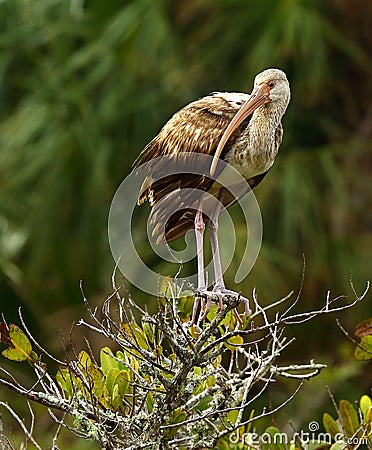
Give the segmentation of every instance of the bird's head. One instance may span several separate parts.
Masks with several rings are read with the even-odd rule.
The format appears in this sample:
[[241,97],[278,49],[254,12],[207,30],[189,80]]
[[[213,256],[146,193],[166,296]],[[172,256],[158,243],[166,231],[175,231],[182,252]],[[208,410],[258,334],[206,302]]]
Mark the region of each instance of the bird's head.
[[250,116],[260,107],[271,104],[270,113],[275,115],[279,121],[285,112],[290,99],[290,90],[288,81],[284,72],[279,69],[271,68],[263,71],[256,76],[254,82],[254,88],[246,102],[242,106],[233,118],[226,129],[217,147],[210,169],[210,174],[213,175],[217,166],[218,160],[227,141],[236,128],[245,120]]
[[274,103],[276,107],[278,103],[285,109],[287,108],[290,98],[290,90],[288,81],[285,73],[279,69],[271,68],[263,71],[256,76],[254,82],[254,87],[251,96],[258,99],[262,97],[262,104],[269,103]]

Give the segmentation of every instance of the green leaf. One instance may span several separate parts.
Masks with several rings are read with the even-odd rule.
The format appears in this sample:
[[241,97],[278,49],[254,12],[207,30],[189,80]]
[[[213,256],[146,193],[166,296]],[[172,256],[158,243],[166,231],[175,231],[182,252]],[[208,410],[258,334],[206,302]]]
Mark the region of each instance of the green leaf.
[[211,387],[215,385],[216,383],[216,379],[214,375],[210,375],[207,379],[206,381],[206,385],[209,387]]
[[252,420],[254,416],[255,411],[253,408],[250,413],[249,418],[251,421],[246,427],[246,431],[249,432],[250,432],[251,428],[253,424],[253,421]]
[[10,324],[9,327],[8,337],[10,341],[10,347],[2,352],[3,356],[11,360],[20,362],[28,360],[31,363],[37,362],[37,356],[35,352],[33,352],[30,340],[29,340],[25,334],[20,328],[13,324]]
[[325,431],[331,435],[333,437],[335,437],[336,434],[340,432],[339,428],[335,419],[327,413],[324,413],[323,418],[323,425],[325,429]]
[[95,397],[99,399],[103,398],[104,392],[104,386],[103,375],[99,368],[94,365],[92,365],[88,367],[89,374],[93,383],[93,387],[92,392]]
[[216,315],[217,314],[218,306],[214,303],[212,303],[210,309],[210,310],[207,315],[207,319],[210,321],[212,321]]
[[92,365],[92,362],[90,357],[88,353],[84,351],[81,351],[78,356],[78,360],[80,364],[83,371],[84,372],[86,373],[88,371],[88,367]]
[[149,413],[151,413],[153,409],[154,401],[153,395],[152,392],[148,392],[146,396],[146,404],[148,412]]
[[[265,435],[268,435],[265,440],[266,442],[262,444],[262,449],[265,450],[285,450],[285,446],[282,442],[282,435],[276,427],[268,427],[265,431]],[[268,436],[270,436],[270,439],[268,439]]]
[[119,372],[119,369],[115,368],[111,368],[107,373],[105,379],[105,385],[110,396],[112,396],[115,383],[115,380]]
[[195,368],[194,366],[194,373],[197,377],[201,377],[203,373],[203,369],[200,367],[196,366]]
[[100,358],[101,368],[104,374],[108,373],[110,369],[115,368],[117,368],[118,364],[114,357],[113,353],[111,349],[107,347],[105,347],[101,349],[100,354]]
[[210,395],[205,395],[207,396],[203,397],[193,409],[193,411],[202,411],[208,408],[210,401],[214,398]]
[[342,427],[347,437],[352,437],[360,426],[356,410],[351,403],[346,400],[341,400],[339,406],[340,419],[342,423]]
[[67,399],[71,399],[73,396],[75,390],[74,387],[77,384],[73,381],[75,377],[66,369],[61,369],[57,372],[56,376],[56,380],[63,390],[67,395]]
[[187,320],[191,317],[193,309],[193,307],[195,299],[195,294],[191,291],[184,291],[180,294],[179,299],[179,305],[178,303],[179,315],[182,321],[183,320]]
[[318,441],[312,441],[308,443],[307,446],[306,450],[329,450],[331,446],[331,444]]
[[2,353],[3,356],[10,360],[21,362],[27,360],[27,355],[25,355],[25,353],[13,347],[9,347],[9,348],[4,350]]
[[128,370],[124,370],[120,371],[116,368],[112,368],[107,372],[105,379],[105,384],[108,395],[111,399],[107,400],[109,403],[115,410],[119,408],[125,395],[132,393],[132,388],[130,384],[132,380],[132,375]]
[[232,351],[236,351],[238,347],[242,345],[244,343],[244,339],[239,335],[236,335],[232,337],[225,342],[224,343],[225,346]]
[[360,409],[363,415],[365,421],[367,421],[367,416],[369,411],[372,407],[372,399],[367,395],[363,395],[360,400]]
[[234,409],[234,410],[229,411],[227,418],[228,418],[230,423],[235,424],[236,421],[239,415],[239,410]]
[[[178,408],[170,413],[169,422],[171,424],[181,423],[182,422],[186,419],[187,415],[185,411],[184,411],[180,408]],[[168,429],[165,434],[166,434],[167,438],[169,439],[175,436],[176,435],[179,428],[177,427],[176,427]]]
[[117,410],[119,407],[122,399],[121,398],[118,392],[118,385],[116,384],[115,383],[112,394],[112,398],[111,403],[114,410]]
[[153,325],[147,322],[142,322],[142,328],[146,337],[147,341],[152,344],[154,343],[155,337],[153,329],[154,327]]
[[149,346],[146,336],[143,330],[136,323],[132,322],[129,324],[123,324],[123,326],[122,327],[128,337],[132,338],[134,344],[139,346],[140,348],[148,350]]
[[222,326],[226,328],[226,330],[231,331],[234,329],[234,324],[233,324],[231,319],[232,313],[230,310],[225,316],[221,322],[219,327],[222,334],[223,330]]
[[[364,418],[365,421],[368,426],[371,426],[372,422],[372,407],[371,407],[366,410],[366,412]],[[369,434],[369,435],[372,439],[372,428],[371,431]]]
[[181,408],[177,408],[171,415],[171,423],[180,423],[184,421],[186,419],[187,415],[185,411],[184,412]]
[[363,337],[362,338],[360,342],[356,347],[354,353],[354,355],[357,360],[361,360],[364,361],[372,359],[372,335],[367,335]]
[[[126,368],[125,364],[123,363],[127,361],[127,359],[125,355],[121,350],[117,351],[116,355],[117,361],[116,359],[117,367],[120,370],[125,370]],[[124,362],[119,362],[122,361]]]
[[330,450],[345,450],[345,445],[341,443],[334,443],[330,448]]
[[15,325],[14,324],[10,324],[9,329],[9,337],[11,341],[11,342],[14,346],[22,351],[27,355],[29,355],[32,351],[32,347],[30,341],[22,330]]
[[132,377],[131,378],[131,373],[125,370],[118,372],[113,385],[118,386],[118,395],[119,395],[121,399],[123,399],[125,394],[131,393],[132,390],[130,384]]

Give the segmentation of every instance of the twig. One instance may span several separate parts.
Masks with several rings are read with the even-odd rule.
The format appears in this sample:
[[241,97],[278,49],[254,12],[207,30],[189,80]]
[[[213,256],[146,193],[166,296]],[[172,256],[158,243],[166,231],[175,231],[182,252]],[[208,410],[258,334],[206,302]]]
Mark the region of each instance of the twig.
[[0,406],[3,406],[13,417],[17,422],[25,435],[26,439],[30,440],[37,450],[42,450],[42,449],[35,440],[32,435],[30,431],[28,430],[23,421],[7,403],[5,402],[0,401]]
[[38,343],[28,329],[22,315],[21,307],[18,308],[18,313],[22,326],[26,333],[29,338],[33,343],[40,351],[46,355],[53,361],[62,366],[66,365],[65,363],[52,355],[44,348]]

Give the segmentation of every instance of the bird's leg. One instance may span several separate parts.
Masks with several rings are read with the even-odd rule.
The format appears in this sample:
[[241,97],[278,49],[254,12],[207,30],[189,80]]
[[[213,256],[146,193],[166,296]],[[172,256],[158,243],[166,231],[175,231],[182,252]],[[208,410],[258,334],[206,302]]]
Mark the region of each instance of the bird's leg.
[[206,290],[204,267],[204,262],[203,241],[203,237],[205,228],[205,224],[203,218],[202,212],[199,209],[196,214],[194,223],[195,229],[196,240],[197,254],[198,278],[198,290]]
[[[197,210],[194,221],[194,225],[196,241],[197,255],[198,279],[197,293],[194,304],[192,316],[191,325],[195,324],[199,303],[201,300],[201,310],[204,314],[198,319],[198,323],[205,319],[210,310],[212,298],[217,296],[219,303],[219,309],[222,309],[224,296],[238,297],[245,305],[245,313],[247,318],[250,312],[248,299],[233,291],[226,289],[224,284],[217,232],[218,230],[218,218],[221,208],[221,204],[219,201],[210,218],[209,225],[209,229],[212,253],[215,277],[215,284],[212,292],[208,291],[205,280],[204,259],[203,243],[204,239],[205,224],[203,219],[203,215],[200,209]],[[235,307],[233,311],[238,322],[242,325],[242,321]]]
[[[219,308],[222,309],[223,298],[225,295],[234,297],[238,296],[239,299],[244,302],[245,308],[245,314],[247,318],[250,313],[249,303],[248,299],[233,291],[226,289],[224,284],[221,261],[219,248],[218,237],[218,219],[220,212],[221,208],[221,204],[219,201],[211,216],[208,228],[209,228],[210,239],[211,245],[215,276],[215,285],[213,291],[219,298]],[[242,321],[235,307],[233,311],[236,318],[239,323],[242,324]]]
[[[194,225],[196,241],[197,256],[198,278],[198,284],[197,289],[198,293],[202,292],[206,290],[204,267],[203,239],[205,228],[205,224],[203,218],[202,212],[198,208],[194,221]],[[204,307],[204,300],[199,294],[195,298],[191,324],[193,325],[195,322],[198,307],[200,299],[202,300],[202,310]]]
[[208,226],[210,237],[211,246],[215,277],[215,284],[214,289],[216,290],[225,288],[225,286],[223,278],[221,261],[219,248],[218,237],[218,218],[220,213],[221,207],[221,203],[218,201],[216,206],[210,218],[209,224]]

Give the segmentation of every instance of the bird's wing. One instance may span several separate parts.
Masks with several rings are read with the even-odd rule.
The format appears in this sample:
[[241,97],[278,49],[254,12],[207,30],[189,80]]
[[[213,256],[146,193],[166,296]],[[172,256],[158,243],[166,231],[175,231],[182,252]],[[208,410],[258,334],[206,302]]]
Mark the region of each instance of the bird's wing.
[[213,154],[226,128],[231,120],[243,104],[249,98],[248,94],[237,92],[213,92],[213,93],[189,104],[173,115],[164,126],[159,133],[143,150],[135,162],[134,167],[159,156],[170,155],[176,154],[180,152],[189,152]]
[[[200,161],[208,162],[197,157],[202,154],[213,155],[224,132],[233,117],[248,98],[249,94],[239,93],[220,93],[216,92],[191,103],[186,106],[171,117],[158,134],[144,149],[134,163],[135,168],[158,157],[166,157],[170,159],[166,161],[168,174],[172,161],[179,170],[180,153],[189,153],[193,156],[194,164],[198,166],[198,170],[201,171]],[[148,199],[152,205],[175,189],[189,187],[202,187],[207,191],[214,181],[205,179],[205,177],[183,176],[178,175],[158,178],[163,169],[164,161],[160,160],[159,164],[155,163],[148,166],[149,173],[144,182],[138,200],[139,205]],[[192,167],[193,160],[188,157],[188,168]],[[209,173],[209,166],[205,168],[204,173]],[[229,149],[228,142],[225,147],[225,152]],[[159,180],[154,182],[154,178]]]
[[249,98],[249,94],[239,93],[222,93],[216,92],[191,103],[186,106],[171,117],[158,134],[143,150],[135,162],[133,167],[136,167],[159,156],[174,155],[181,152],[202,153],[213,155],[218,143],[229,123],[236,113],[247,99]]

